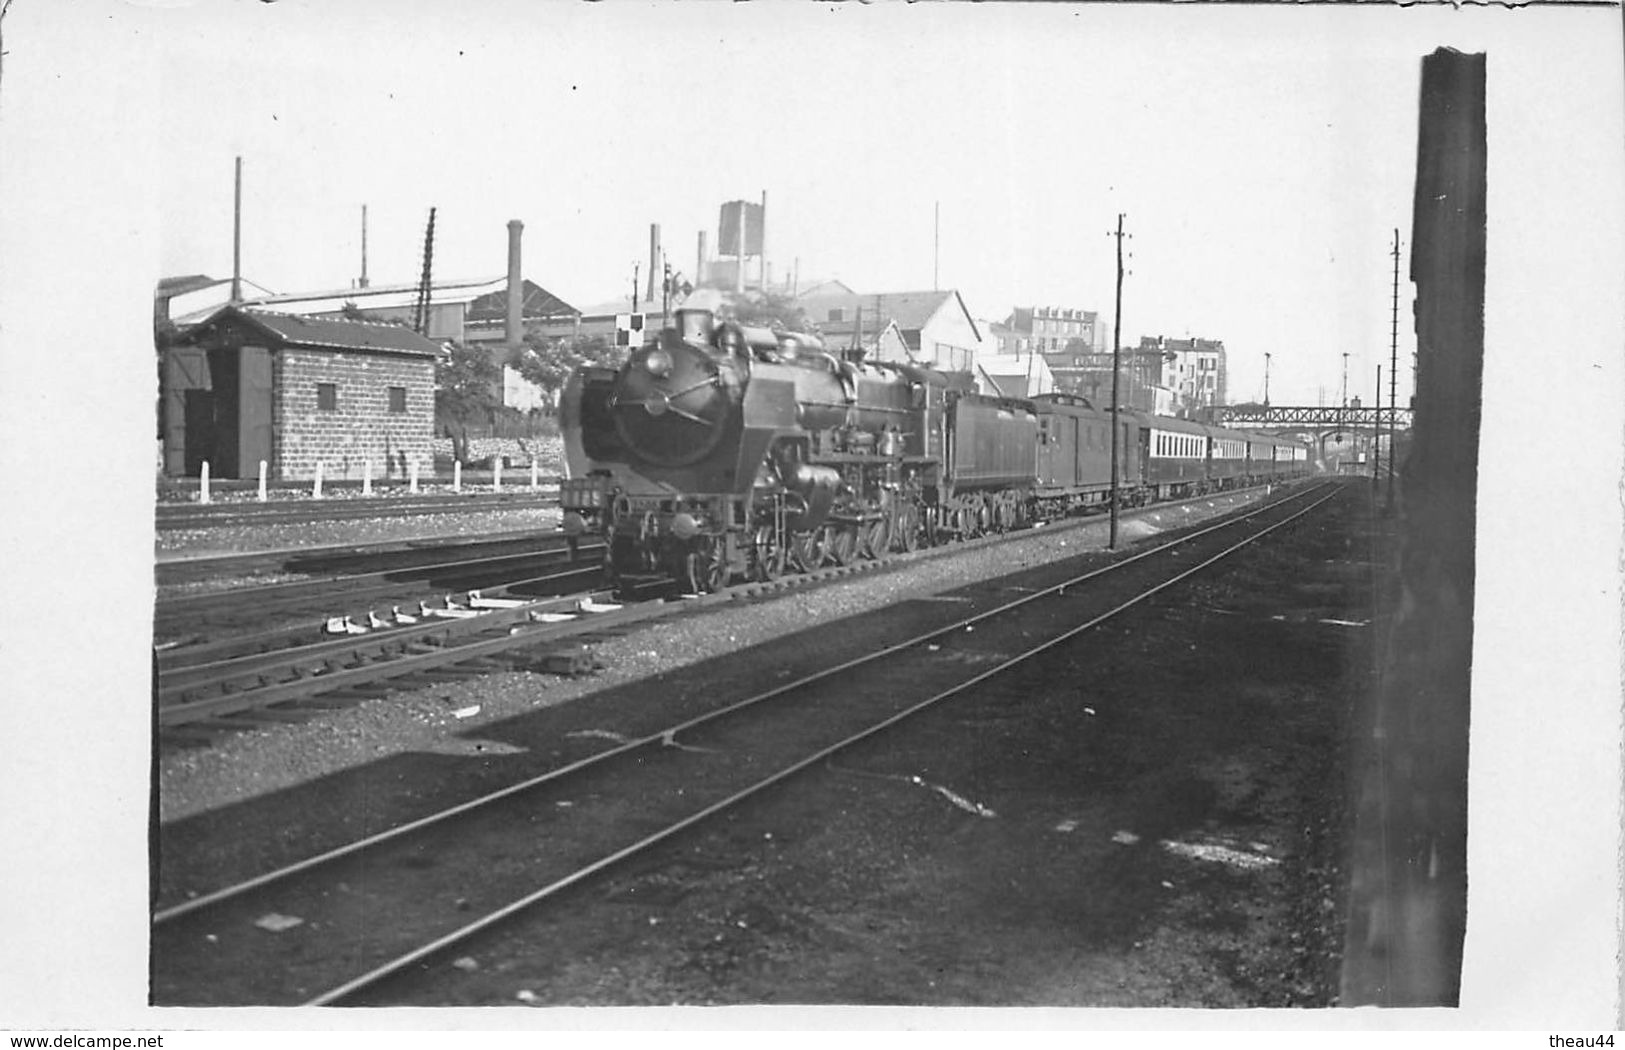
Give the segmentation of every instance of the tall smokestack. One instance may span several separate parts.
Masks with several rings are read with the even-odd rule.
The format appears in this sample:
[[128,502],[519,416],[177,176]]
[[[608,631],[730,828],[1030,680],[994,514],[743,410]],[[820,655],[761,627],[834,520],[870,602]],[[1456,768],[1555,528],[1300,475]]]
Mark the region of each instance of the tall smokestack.
[[359,281],[359,289],[365,289],[369,287],[367,268],[367,205],[363,203],[362,208],[361,241],[361,269]]
[[522,341],[523,280],[521,266],[521,240],[523,223],[520,219],[509,220],[507,300],[507,309],[505,333],[506,341],[510,347],[518,347]]
[[698,233],[697,260],[694,281],[696,285],[705,282],[705,267],[707,259],[707,231],[701,229]]
[[766,223],[767,199],[767,192],[764,188],[762,192],[761,205],[761,218],[760,273],[759,284],[763,292],[767,292],[769,283],[767,258]]
[[660,251],[660,224],[650,224],[649,266],[646,297],[652,304],[656,299],[660,280],[659,275],[661,270]]
[[242,182],[242,159],[239,155],[235,160],[234,211],[233,255],[233,273],[231,289],[231,302],[236,303],[242,301],[240,256],[241,238]]

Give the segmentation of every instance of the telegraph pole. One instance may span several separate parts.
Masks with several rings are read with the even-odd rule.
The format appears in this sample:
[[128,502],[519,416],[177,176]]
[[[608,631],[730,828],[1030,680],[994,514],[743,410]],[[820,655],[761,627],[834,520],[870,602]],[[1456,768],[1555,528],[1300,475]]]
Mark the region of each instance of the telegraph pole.
[[[1353,445],[1352,436],[1349,432],[1348,417],[1348,386],[1347,377],[1349,353],[1345,351],[1342,355],[1343,361],[1342,385],[1338,416],[1339,432],[1350,437],[1350,448],[1346,455],[1351,454]],[[1344,466],[1345,460],[1340,456],[1339,465],[1339,473],[1346,473]]]
[[1116,237],[1116,287],[1114,313],[1112,399],[1111,412],[1111,472],[1108,549],[1116,549],[1118,535],[1120,452],[1119,395],[1122,320],[1122,288],[1124,275],[1122,242],[1125,235],[1123,231],[1124,214],[1119,212],[1116,231],[1107,235]]
[[662,251],[661,255],[663,272],[662,289],[662,330],[669,325],[670,304],[672,289],[672,273],[670,265]]
[[[1394,456],[1396,431],[1397,351],[1398,281],[1399,273],[1399,230],[1394,228],[1393,265],[1393,284],[1391,322],[1391,356],[1389,372],[1389,409],[1388,426],[1390,442],[1385,512],[1391,514],[1394,506]],[[1379,408],[1380,404],[1380,386],[1379,382]]]
[[1375,398],[1376,404],[1376,412],[1374,416],[1372,454],[1373,452],[1372,479],[1373,485],[1372,496],[1374,504],[1377,489],[1380,484],[1380,447],[1381,425],[1382,367],[1379,363],[1377,367],[1376,394]]
[[241,223],[242,201],[242,158],[238,155],[235,160],[233,253],[233,275],[231,285],[231,301],[234,305],[242,301],[241,278]]

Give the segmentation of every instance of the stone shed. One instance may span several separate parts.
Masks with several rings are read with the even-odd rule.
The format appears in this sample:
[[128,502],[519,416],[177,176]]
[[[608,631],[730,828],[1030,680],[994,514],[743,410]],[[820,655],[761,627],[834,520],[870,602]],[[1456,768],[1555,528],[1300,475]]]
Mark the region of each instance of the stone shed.
[[227,306],[194,327],[162,353],[160,364],[160,433],[166,474],[195,477],[206,460],[215,478],[255,478],[263,459],[273,480],[312,479],[320,462],[324,478],[362,478],[369,463],[373,479],[407,477],[414,462],[425,476],[432,466],[435,364],[442,348],[406,327],[278,314]]

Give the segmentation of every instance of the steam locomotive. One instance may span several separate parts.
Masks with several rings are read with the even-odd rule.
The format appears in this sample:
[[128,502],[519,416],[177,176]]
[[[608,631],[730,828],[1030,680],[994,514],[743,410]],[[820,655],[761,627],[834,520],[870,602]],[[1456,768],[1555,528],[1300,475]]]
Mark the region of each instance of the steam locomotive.
[[[767,581],[781,574],[996,532],[1109,504],[1111,485],[1111,413],[1065,394],[1019,399],[977,394],[970,375],[832,353],[815,336],[749,327],[719,319],[710,308],[678,309],[675,324],[632,352],[618,369],[583,365],[565,383],[560,409],[568,475],[561,485],[565,532],[602,534],[608,544],[607,571],[618,586],[653,576],[672,577],[694,592],[714,591],[739,577]],[[1307,448],[1298,442],[1174,419],[1120,411],[1118,498],[1131,505],[1299,476],[1309,469]]]

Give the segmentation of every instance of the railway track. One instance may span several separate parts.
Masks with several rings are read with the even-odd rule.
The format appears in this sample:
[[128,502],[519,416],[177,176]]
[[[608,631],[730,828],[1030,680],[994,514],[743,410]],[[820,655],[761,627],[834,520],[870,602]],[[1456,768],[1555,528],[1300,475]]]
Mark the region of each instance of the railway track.
[[1311,512],[1336,494],[1337,485],[1321,485],[1196,531],[802,678],[785,682],[470,801],[295,864],[158,910],[153,923],[154,997],[159,1004],[322,1004],[390,1001],[387,982],[421,972],[429,960],[510,920],[844,750],[1102,623]]
[[433,537],[384,541],[375,543],[310,546],[229,554],[181,555],[160,559],[155,566],[155,581],[161,589],[221,579],[240,580],[266,576],[355,574],[433,565],[454,553],[469,557],[550,549],[563,541],[562,537],[539,534],[535,528],[465,537]]
[[529,491],[506,493],[471,493],[442,495],[341,498],[253,503],[163,503],[156,505],[155,524],[159,531],[184,529],[291,524],[371,518],[387,518],[503,510],[552,509],[558,506],[556,490],[550,495]]
[[561,572],[594,573],[603,551],[601,542],[571,542],[561,536],[534,537],[498,548],[418,548],[352,559],[340,555],[282,561],[283,571],[320,572],[360,563],[384,561],[386,567],[332,576],[160,597],[155,606],[155,638],[168,643],[190,635],[189,641],[206,640],[205,635],[301,613],[335,615],[360,614],[364,623],[368,608],[381,602],[387,612],[391,602],[413,602],[427,593],[551,583]]
[[[377,697],[435,676],[462,676],[516,666],[573,675],[591,667],[590,647],[596,632],[578,614],[624,603],[613,622],[628,625],[674,612],[659,600],[677,595],[677,582],[661,576],[614,595],[584,591],[562,598],[552,597],[597,581],[602,544],[583,540],[574,548],[583,562],[564,562],[568,541],[554,536],[542,552],[437,564],[432,570],[390,571],[189,596],[158,604],[157,637],[173,637],[189,632],[188,644],[158,647],[157,722],[162,745],[205,746],[223,732],[307,718],[325,708]],[[1004,537],[992,536],[962,544],[831,566],[771,581],[737,585],[697,599],[700,605],[818,583],[850,573],[884,568],[921,558],[943,556]],[[232,630],[234,617],[262,623],[279,613],[326,608],[321,617],[297,618],[281,627],[245,634]],[[536,563],[540,575],[516,575],[529,558],[559,558]],[[431,606],[423,601],[425,587],[444,599]],[[470,589],[459,606],[447,591]],[[689,595],[682,608],[695,608],[697,596]],[[332,610],[365,610],[336,618]],[[205,637],[225,624],[223,637]],[[371,606],[383,600],[382,617]]]

